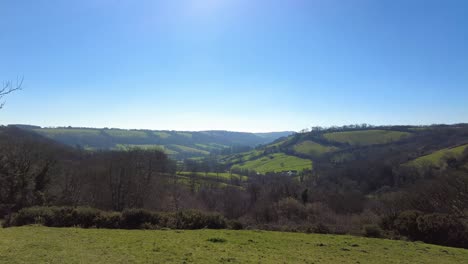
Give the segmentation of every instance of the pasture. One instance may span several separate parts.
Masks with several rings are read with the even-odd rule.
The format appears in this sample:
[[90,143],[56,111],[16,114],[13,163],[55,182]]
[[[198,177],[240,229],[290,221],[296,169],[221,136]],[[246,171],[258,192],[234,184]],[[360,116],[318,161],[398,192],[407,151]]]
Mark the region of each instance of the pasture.
[[431,245],[427,244],[348,236],[259,231],[207,230],[118,230],[100,229],[54,228],[34,226],[0,229],[0,263],[166,263],[432,263],[436,264],[451,263],[464,263],[468,258],[468,250]]
[[359,131],[333,132],[329,133],[325,133],[323,136],[329,141],[343,143],[351,145],[358,145],[362,146],[380,144],[385,144],[401,140],[411,135],[411,133],[405,132],[385,130],[361,130]]
[[274,154],[266,155],[253,160],[247,161],[243,163],[234,166],[231,168],[246,169],[253,170],[260,173],[273,172],[280,172],[284,171],[295,170],[300,171],[304,169],[312,169],[312,160],[304,159],[293,156],[287,155],[283,153],[276,153]]

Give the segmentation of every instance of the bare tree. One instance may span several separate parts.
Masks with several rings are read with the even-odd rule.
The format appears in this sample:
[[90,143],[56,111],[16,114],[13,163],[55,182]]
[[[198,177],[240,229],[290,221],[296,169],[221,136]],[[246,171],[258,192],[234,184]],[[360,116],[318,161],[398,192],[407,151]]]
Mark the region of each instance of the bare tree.
[[[13,82],[9,81],[3,82],[3,84],[1,88],[0,89],[0,101],[5,96],[18,90],[21,90],[24,78],[20,78],[22,79],[17,79],[16,83],[14,86]],[[0,102],[0,109],[2,109],[5,104],[5,102]]]

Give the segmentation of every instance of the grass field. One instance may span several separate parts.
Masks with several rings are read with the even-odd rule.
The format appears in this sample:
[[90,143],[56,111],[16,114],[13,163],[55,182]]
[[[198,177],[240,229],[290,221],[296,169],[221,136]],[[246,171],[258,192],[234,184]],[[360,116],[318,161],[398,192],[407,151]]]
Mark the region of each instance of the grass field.
[[160,150],[167,154],[168,155],[174,155],[178,153],[176,151],[169,149],[162,145],[146,144],[139,145],[137,144],[117,144],[115,148],[116,148],[116,150],[126,151],[134,149],[149,150]]
[[293,148],[296,153],[304,154],[306,155],[319,156],[327,153],[332,152],[339,150],[339,148],[332,146],[325,146],[309,140],[307,140],[300,143],[296,144]]
[[198,149],[181,145],[176,145],[175,144],[168,146],[172,149],[174,149],[181,152],[193,153],[205,155],[207,155],[210,153],[207,151]]
[[233,155],[225,156],[224,159],[222,159],[224,162],[233,164],[234,163],[240,163],[255,159],[263,155],[263,151],[256,150],[252,150],[247,152],[234,154]]
[[323,135],[327,140],[336,142],[345,143],[352,145],[359,145],[363,146],[365,145],[384,144],[389,143],[400,140],[411,135],[411,133],[406,132],[383,130],[365,130],[361,131],[355,131],[337,132],[327,133]]
[[[206,173],[202,172],[198,172],[197,175],[199,177],[213,179],[220,179],[218,180],[228,181],[232,179],[238,179],[244,181],[248,179],[248,177],[239,175],[234,173],[232,174],[225,172],[216,173],[214,172],[210,172]],[[189,172],[183,171],[183,172],[176,173],[181,176],[187,176],[191,175],[191,172]]]
[[192,134],[188,132],[176,132],[177,135],[189,138],[192,138]]
[[153,134],[163,139],[169,138],[172,135],[168,133],[169,132],[159,131],[154,131]]
[[0,263],[432,263],[436,264],[451,263],[465,263],[468,258],[468,250],[451,248],[418,243],[346,236],[256,231],[207,230],[181,231],[120,230],[63,228],[53,228],[31,226],[0,229]]
[[70,135],[83,137],[90,136],[96,136],[100,135],[101,131],[97,129],[92,129],[66,128],[42,128],[38,129],[33,129],[33,132],[34,131],[45,136],[53,138],[57,136]]
[[105,133],[113,137],[120,138],[146,138],[148,137],[147,133],[143,131],[131,130],[130,130],[110,129],[108,130],[104,130]]
[[420,157],[407,163],[408,165],[419,166],[425,165],[427,164],[435,166],[444,166],[444,163],[443,158],[446,157],[455,157],[460,156],[463,152],[468,146],[468,144],[464,145],[463,145],[452,148],[441,149],[441,150],[431,153],[431,154]]
[[309,160],[287,155],[282,153],[276,153],[270,155],[264,156],[254,160],[248,161],[238,165],[234,165],[233,168],[248,169],[256,171],[260,173],[273,172],[279,172],[284,171],[295,170],[299,171],[305,169],[312,169],[312,161]]

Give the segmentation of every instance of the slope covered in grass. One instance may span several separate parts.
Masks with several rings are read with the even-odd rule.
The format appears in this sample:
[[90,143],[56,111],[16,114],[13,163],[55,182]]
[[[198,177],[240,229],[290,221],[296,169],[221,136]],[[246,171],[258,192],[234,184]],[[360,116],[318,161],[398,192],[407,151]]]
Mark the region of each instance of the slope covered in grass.
[[[217,180],[227,181],[231,180],[231,179],[244,181],[248,179],[248,177],[233,173],[221,172],[220,173],[212,172],[204,173],[206,172],[197,172],[196,175],[197,177],[210,179]],[[183,171],[181,172],[176,173],[181,176],[189,176],[193,174],[192,172]]]
[[411,133],[405,132],[385,130],[359,130],[361,131],[356,131],[336,132],[326,133],[323,135],[326,139],[330,141],[342,143],[346,143],[352,145],[360,145],[362,146],[367,145],[384,144],[394,142],[402,139],[407,137],[411,135]]
[[312,161],[284,154],[285,153],[276,153],[269,155],[263,156],[256,159],[252,160],[233,166],[233,169],[246,169],[253,170],[260,173],[273,172],[280,172],[284,171],[295,170],[299,171],[305,169],[312,169]]
[[309,140],[307,140],[299,143],[293,146],[293,148],[296,153],[314,156],[318,156],[331,152],[338,150],[339,150],[339,148],[332,146],[325,146]]
[[210,230],[157,231],[147,230],[117,230],[62,228],[30,227],[23,227],[0,229],[0,263],[196,263],[357,263],[464,263],[468,258],[468,250],[436,246],[427,244],[356,237],[312,234],[254,231]]
[[449,157],[457,158],[458,157],[463,153],[468,146],[468,144],[464,144],[466,145],[463,145],[451,148],[447,148],[436,151],[428,155],[422,156],[411,161],[407,163],[408,165],[419,166],[426,165],[439,166],[439,167],[444,165],[444,158]]
[[270,143],[276,139],[290,134],[292,132],[282,132],[262,133],[258,135],[254,133],[222,131],[202,131],[198,132],[188,131],[166,131],[105,128],[101,129],[91,128],[75,128],[71,127],[51,128],[43,128],[35,126],[23,125],[14,125],[23,129],[33,131],[43,136],[74,147],[79,146],[86,149],[94,150],[105,149],[120,150],[123,146],[138,147],[146,149],[152,146],[160,146],[167,150],[166,152],[174,158],[179,160],[187,158],[206,156],[212,153],[219,153],[232,147],[254,147],[258,145]]

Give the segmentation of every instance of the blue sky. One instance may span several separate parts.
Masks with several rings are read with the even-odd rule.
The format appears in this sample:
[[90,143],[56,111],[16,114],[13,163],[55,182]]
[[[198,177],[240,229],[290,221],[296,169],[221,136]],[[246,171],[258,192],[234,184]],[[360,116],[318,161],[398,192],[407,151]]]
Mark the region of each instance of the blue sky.
[[263,131],[296,130],[317,125],[327,126],[357,123],[386,124],[420,124],[468,122],[468,1],[390,0],[258,0],[170,0],[166,1],[94,0],[1,0],[0,5],[0,80],[13,80],[24,75],[24,89],[6,98],[7,103],[0,113],[0,124],[25,123],[46,126],[72,126],[194,130],[219,129],[242,131]]

